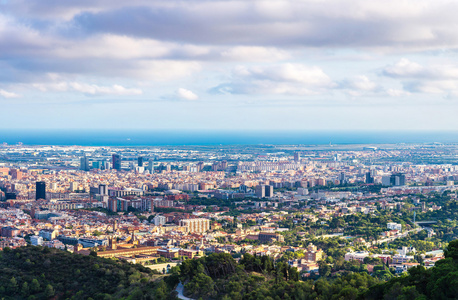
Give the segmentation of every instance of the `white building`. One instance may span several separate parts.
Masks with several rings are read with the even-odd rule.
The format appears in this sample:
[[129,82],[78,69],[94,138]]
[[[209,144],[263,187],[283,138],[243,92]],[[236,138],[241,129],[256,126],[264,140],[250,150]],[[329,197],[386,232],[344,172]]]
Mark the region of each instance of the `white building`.
[[395,223],[393,222],[389,222],[391,223],[387,223],[387,228],[393,230],[397,230],[402,231],[402,224]]
[[399,264],[406,263],[414,259],[414,257],[413,256],[401,255],[394,255],[392,258],[392,263],[395,264]]
[[365,251],[361,251],[357,252],[350,252],[345,254],[345,261],[356,260],[363,262],[364,258],[369,256],[369,252]]
[[56,230],[52,230],[42,229],[41,231],[40,229],[39,236],[41,237],[45,240],[51,241],[57,237],[58,231]]
[[188,227],[187,228],[188,232],[191,233],[203,233],[209,230],[210,228],[210,220],[201,218],[197,218],[195,219],[186,219],[180,220],[180,226]]
[[156,215],[153,219],[154,224],[155,226],[164,225],[166,222],[166,217],[160,215]]
[[417,252],[415,251],[417,250],[413,247],[408,247],[404,246],[400,249],[397,249],[398,254],[402,256],[406,256],[407,254],[412,252],[413,253]]
[[35,246],[39,246],[43,245],[43,238],[40,236],[38,236],[34,235],[36,236],[31,236],[30,239],[31,240],[31,244]]

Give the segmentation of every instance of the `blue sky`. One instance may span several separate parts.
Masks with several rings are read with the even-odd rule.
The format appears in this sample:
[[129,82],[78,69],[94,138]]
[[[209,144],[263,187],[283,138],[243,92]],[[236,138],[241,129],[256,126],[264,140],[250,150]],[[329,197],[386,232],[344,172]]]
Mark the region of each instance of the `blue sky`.
[[95,128],[164,129],[198,129],[363,130],[454,130],[458,125],[456,114],[458,107],[458,32],[458,2],[438,0],[391,0],[381,1],[351,0],[239,1],[225,0],[149,1],[145,0],[11,1],[0,1],[0,128]]

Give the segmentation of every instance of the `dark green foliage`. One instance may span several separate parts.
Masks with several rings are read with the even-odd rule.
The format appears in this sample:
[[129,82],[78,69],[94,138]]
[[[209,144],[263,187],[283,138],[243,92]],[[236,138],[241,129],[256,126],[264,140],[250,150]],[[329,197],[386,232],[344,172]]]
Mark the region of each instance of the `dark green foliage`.
[[176,284],[176,280],[168,279],[169,285],[162,280],[158,283],[153,281],[153,271],[142,266],[119,261],[75,254],[50,248],[29,246],[0,252],[0,299],[90,299],[175,299],[170,296],[172,287]]
[[275,264],[272,258],[265,256],[261,257],[245,254],[238,264],[227,254],[213,254],[208,257],[185,261],[180,268],[180,277],[185,283],[185,291],[189,297],[207,299],[356,299],[355,297],[364,292],[370,287],[378,283],[377,279],[371,277],[366,273],[345,275],[332,281],[321,279],[315,282],[311,280],[307,281],[301,281],[299,272],[288,264],[280,261]]
[[450,243],[445,253],[446,258],[437,262],[434,267],[428,270],[421,266],[410,269],[407,276],[396,277],[383,284],[372,287],[364,296],[365,299],[381,299],[385,300],[392,299],[399,299],[403,300],[412,299],[457,299],[458,291],[458,241],[455,240]]

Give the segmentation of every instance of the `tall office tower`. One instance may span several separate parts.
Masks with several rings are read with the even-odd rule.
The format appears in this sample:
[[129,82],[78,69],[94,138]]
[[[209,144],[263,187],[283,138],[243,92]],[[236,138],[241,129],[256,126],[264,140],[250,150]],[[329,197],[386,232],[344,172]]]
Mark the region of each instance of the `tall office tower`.
[[339,176],[339,180],[341,184],[343,184],[347,183],[347,179],[345,173],[343,172],[341,172]]
[[121,170],[121,156],[118,154],[113,154],[112,157],[112,161],[113,169],[117,170]]
[[46,186],[45,182],[41,181],[40,182],[36,182],[36,200],[41,199],[46,199]]
[[141,167],[143,166],[143,157],[138,157],[138,166]]
[[257,187],[256,185],[255,192],[257,197],[260,198],[264,198],[265,196],[265,185],[258,185]]
[[149,162],[148,169],[150,173],[150,174],[154,173],[154,161],[153,159],[149,159]]
[[96,169],[100,169],[101,167],[100,161],[93,161],[92,164],[92,168]]
[[256,195],[258,198],[271,197],[273,196],[273,186],[269,185],[258,185],[257,187],[256,185],[255,191]]
[[374,179],[371,174],[371,172],[366,172],[366,177],[365,175],[366,179],[366,183],[368,184],[370,184],[374,183]]
[[390,184],[393,186],[401,186],[405,185],[405,175],[401,173],[396,173],[398,174],[392,174],[390,177]]
[[102,184],[100,186],[99,184],[98,191],[99,189],[98,193],[101,195],[108,195],[108,190],[106,185]]
[[269,185],[266,185],[265,188],[265,197],[273,197],[273,186]]
[[102,169],[105,170],[110,170],[111,168],[111,163],[108,161],[102,161],[101,164]]
[[89,161],[88,156],[87,158],[84,154],[84,156],[80,158],[80,170],[87,171],[89,171],[90,166],[89,165]]
[[295,152],[294,155],[294,160],[295,162],[299,162],[300,160],[300,153],[299,152]]

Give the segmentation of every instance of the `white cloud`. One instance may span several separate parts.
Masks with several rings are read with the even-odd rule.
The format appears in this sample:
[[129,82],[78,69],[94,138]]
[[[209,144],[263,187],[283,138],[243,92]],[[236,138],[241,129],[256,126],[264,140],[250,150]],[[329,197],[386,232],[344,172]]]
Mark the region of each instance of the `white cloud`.
[[391,97],[396,97],[409,96],[410,94],[410,93],[401,89],[396,89],[390,88],[386,90],[386,94],[390,96]]
[[182,88],[179,88],[176,92],[177,96],[182,99],[187,100],[196,100],[200,97],[190,90]]
[[377,84],[369,79],[367,76],[363,75],[358,75],[360,76],[355,76],[349,79],[345,80],[341,83],[341,88],[362,91],[372,91],[376,89],[377,88]]
[[239,66],[234,69],[231,82],[223,84],[211,90],[218,93],[245,94],[274,94],[297,95],[312,95],[322,93],[335,86],[335,85],[329,77],[321,68],[314,66],[308,66],[300,64],[285,63],[271,66],[257,66],[253,67]]
[[0,89],[0,96],[4,97],[5,98],[17,98],[21,96],[15,93],[6,91],[2,89]]
[[403,57],[400,61],[393,65],[388,66],[384,68],[383,73],[384,75],[392,77],[417,77],[422,75],[425,71],[424,67],[417,63],[409,61],[408,59],[404,58]]
[[383,69],[383,75],[396,78],[413,78],[436,79],[447,79],[454,78],[458,79],[458,66],[451,64],[444,64],[423,66],[415,62],[412,62],[406,58],[402,58],[399,62],[393,65],[388,66]]
[[236,76],[247,77],[260,80],[301,83],[310,86],[329,86],[331,82],[330,78],[324,73],[322,69],[316,66],[309,66],[298,64],[287,63],[278,65],[270,66],[248,67],[240,66],[235,68],[234,73]]
[[[403,85],[404,93],[439,94],[443,94],[448,96],[458,94],[458,66],[452,64],[428,65],[424,66],[404,58],[395,64],[388,66],[383,69],[383,75],[394,78],[398,78],[404,80]],[[399,94],[400,92],[395,92],[388,92],[388,94]]]
[[78,82],[69,82],[61,81],[63,82],[47,83],[38,83],[32,84],[33,87],[41,91],[46,92],[50,91],[59,92],[63,92],[74,91],[82,93],[88,95],[116,95],[120,96],[127,95],[140,95],[143,93],[141,89],[133,88],[126,88],[120,85],[116,84],[109,86],[101,86],[93,84],[82,83]]
[[224,51],[221,54],[222,58],[231,60],[242,61],[266,61],[270,62],[280,60],[284,60],[290,58],[290,54],[285,51],[270,47],[248,46],[237,46]]
[[104,86],[100,86],[92,84],[88,84],[75,82],[68,83],[73,90],[81,92],[85,94],[94,95],[142,95],[142,89],[130,88],[126,88],[120,85]]

